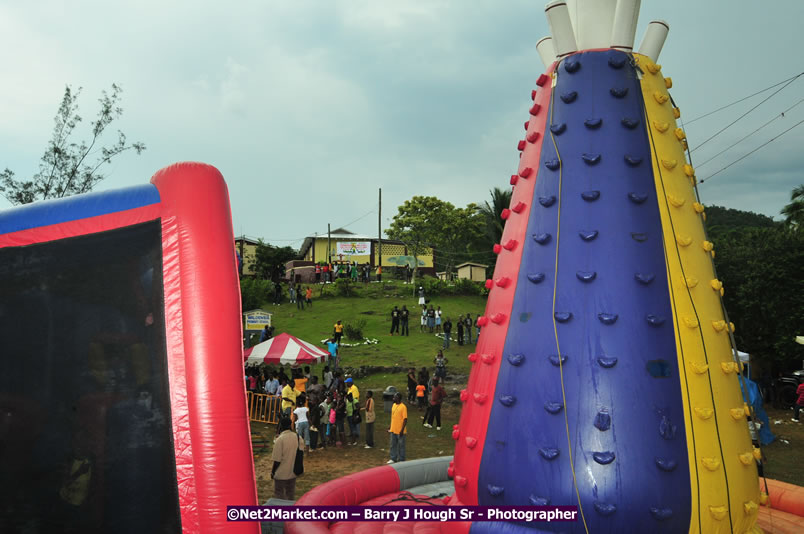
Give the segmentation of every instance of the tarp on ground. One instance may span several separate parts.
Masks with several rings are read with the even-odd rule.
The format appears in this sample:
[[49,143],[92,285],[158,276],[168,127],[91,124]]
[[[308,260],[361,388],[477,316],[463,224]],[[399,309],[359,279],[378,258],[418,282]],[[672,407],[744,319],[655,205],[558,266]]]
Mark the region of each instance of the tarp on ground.
[[287,333],[283,333],[243,351],[246,365],[257,365],[262,363],[283,365],[288,364],[292,365],[311,364],[325,362],[330,353],[309,343]]
[[770,431],[769,424],[769,419],[766,412],[763,407],[762,399],[757,383],[745,377],[741,377],[740,384],[744,397],[748,399],[748,403],[752,406],[754,415],[762,425],[759,432],[759,440],[761,445],[767,445],[771,443],[775,440],[775,435]]

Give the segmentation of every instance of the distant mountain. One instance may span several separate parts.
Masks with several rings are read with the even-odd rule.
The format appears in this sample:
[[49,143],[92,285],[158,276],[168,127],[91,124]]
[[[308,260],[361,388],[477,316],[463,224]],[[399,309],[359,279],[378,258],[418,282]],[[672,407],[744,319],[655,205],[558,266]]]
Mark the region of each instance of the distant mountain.
[[709,235],[713,237],[748,228],[773,228],[782,226],[783,223],[765,215],[751,212],[718,206],[706,206],[706,228]]

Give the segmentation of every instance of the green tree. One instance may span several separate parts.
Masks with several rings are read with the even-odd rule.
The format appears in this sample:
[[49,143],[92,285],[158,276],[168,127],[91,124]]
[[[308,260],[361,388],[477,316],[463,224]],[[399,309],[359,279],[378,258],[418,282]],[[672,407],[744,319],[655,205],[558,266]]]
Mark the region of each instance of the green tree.
[[29,180],[15,178],[15,172],[7,168],[0,173],[0,193],[12,204],[25,204],[40,200],[63,197],[91,191],[95,185],[104,179],[105,175],[100,172],[102,166],[125,151],[132,150],[139,154],[146,148],[142,142],[129,143],[124,133],[118,130],[116,141],[108,146],[99,146],[102,136],[109,125],[124,113],[120,105],[122,89],[113,83],[109,94],[104,90],[99,100],[100,109],[96,118],[91,124],[90,139],[78,142],[71,140],[76,128],[83,119],[80,115],[77,101],[81,91],[80,87],[75,91],[67,85],[55,119],[55,124],[52,136],[39,164],[39,171]]
[[455,265],[473,258],[477,253],[477,245],[483,239],[485,224],[485,219],[477,205],[472,202],[463,208],[456,208],[450,203],[445,203],[439,217],[433,222],[436,224],[434,242],[438,253],[436,257],[440,259],[440,262],[449,277]]
[[491,196],[491,204],[487,201],[479,208],[485,220],[485,230],[487,238],[488,248],[490,250],[494,243],[498,243],[501,241],[505,222],[501,217],[502,211],[510,206],[512,195],[512,189],[506,189],[502,190],[496,187],[489,191]]
[[285,264],[297,257],[298,252],[292,248],[287,246],[283,247],[278,247],[265,243],[259,239],[255,252],[255,256],[251,263],[252,268],[258,278],[277,281],[285,276]]
[[785,224],[797,230],[804,228],[804,183],[792,189],[790,203],[783,207],[781,213],[785,218]]
[[418,256],[423,254],[437,239],[439,228],[438,220],[442,217],[449,204],[435,197],[415,196],[398,207],[398,213],[393,217],[391,227],[385,231],[389,238],[404,242],[408,249],[408,253],[416,259],[412,276],[417,277],[418,267]]

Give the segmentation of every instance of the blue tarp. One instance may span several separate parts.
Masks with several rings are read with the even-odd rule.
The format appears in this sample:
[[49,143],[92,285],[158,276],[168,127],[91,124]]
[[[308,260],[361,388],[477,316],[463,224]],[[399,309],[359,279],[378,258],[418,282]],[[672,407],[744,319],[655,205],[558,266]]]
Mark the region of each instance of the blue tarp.
[[744,399],[752,406],[754,416],[762,425],[759,434],[759,440],[761,445],[767,445],[771,443],[775,440],[775,435],[770,431],[769,424],[769,419],[763,407],[762,398],[758,385],[754,381],[741,376],[740,383]]

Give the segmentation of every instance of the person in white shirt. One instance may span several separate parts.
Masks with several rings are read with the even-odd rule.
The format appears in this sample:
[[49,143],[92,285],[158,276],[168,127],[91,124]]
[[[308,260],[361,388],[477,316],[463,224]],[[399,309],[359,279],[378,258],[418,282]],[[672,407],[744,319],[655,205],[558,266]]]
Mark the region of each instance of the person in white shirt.
[[300,438],[304,438],[305,452],[309,452],[310,441],[309,420],[308,416],[309,412],[306,406],[306,395],[303,393],[297,397],[297,407],[293,411],[293,419],[295,422],[296,432]]

